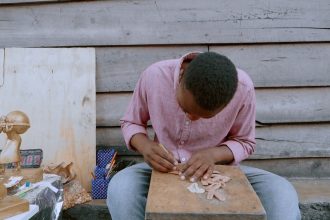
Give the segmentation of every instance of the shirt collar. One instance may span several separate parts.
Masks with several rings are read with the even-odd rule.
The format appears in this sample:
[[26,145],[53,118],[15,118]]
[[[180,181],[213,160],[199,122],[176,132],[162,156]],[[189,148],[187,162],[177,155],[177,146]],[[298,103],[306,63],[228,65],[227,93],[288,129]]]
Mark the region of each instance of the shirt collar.
[[177,61],[179,61],[178,64],[175,69],[174,76],[174,89],[176,90],[179,84],[180,71],[182,64],[185,60],[191,60],[195,58],[198,54],[202,53],[203,52],[196,51],[195,52],[191,52],[184,55]]

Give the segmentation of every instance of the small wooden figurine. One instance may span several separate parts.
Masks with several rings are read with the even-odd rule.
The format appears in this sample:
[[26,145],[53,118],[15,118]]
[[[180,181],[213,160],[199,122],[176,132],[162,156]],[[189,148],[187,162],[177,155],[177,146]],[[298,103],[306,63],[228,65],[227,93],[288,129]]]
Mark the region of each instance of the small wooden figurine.
[[21,139],[20,135],[26,132],[30,126],[29,120],[28,116],[24,113],[20,111],[14,111],[5,116],[0,117],[0,133],[3,132],[5,133],[7,137],[5,145],[2,150],[0,157],[0,164],[15,163],[16,165],[16,169],[20,171],[20,153]]
[[[2,170],[0,173],[1,174],[8,178],[12,176],[24,176],[23,181],[37,182],[42,180],[43,176],[43,172],[41,168],[27,168],[21,169],[20,164],[20,148],[22,140],[20,135],[26,132],[30,127],[30,122],[28,116],[24,113],[20,111],[11,111],[8,115],[0,117],[0,134],[1,132],[5,133],[6,137],[5,145],[3,146],[2,151],[0,155],[0,165],[2,165]],[[9,169],[5,170],[6,164],[11,163],[16,164],[16,169]]]

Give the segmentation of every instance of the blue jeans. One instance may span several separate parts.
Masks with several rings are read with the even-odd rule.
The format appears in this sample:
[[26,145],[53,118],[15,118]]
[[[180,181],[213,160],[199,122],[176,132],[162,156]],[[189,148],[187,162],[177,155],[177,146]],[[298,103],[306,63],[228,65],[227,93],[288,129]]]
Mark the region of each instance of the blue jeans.
[[[110,182],[108,189],[107,205],[113,220],[143,220],[145,216],[145,209],[151,173],[151,168],[145,163],[140,163],[133,166],[126,168],[115,175]],[[249,181],[259,197],[263,206],[266,211],[268,220],[296,220],[301,218],[300,213],[297,194],[291,183],[282,177],[260,169],[246,166],[240,166],[241,170],[245,173]]]

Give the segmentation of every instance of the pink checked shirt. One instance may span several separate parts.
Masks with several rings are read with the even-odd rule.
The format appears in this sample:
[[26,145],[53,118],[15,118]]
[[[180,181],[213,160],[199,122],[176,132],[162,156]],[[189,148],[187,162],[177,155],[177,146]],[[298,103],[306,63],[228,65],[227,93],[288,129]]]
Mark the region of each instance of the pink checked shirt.
[[124,138],[128,148],[133,149],[130,145],[130,140],[132,136],[138,133],[142,133],[146,134],[147,121],[151,120],[152,126],[155,132],[155,141],[163,144],[166,148],[172,152],[178,161],[185,162],[191,157],[192,153],[209,147],[213,147],[223,145],[227,145],[233,153],[234,157],[233,163],[236,164],[245,159],[254,152],[255,142],[255,96],[253,83],[249,77],[244,71],[237,69],[239,82],[237,90],[231,102],[219,113],[215,116],[209,119],[200,119],[196,121],[190,121],[177,103],[176,94],[176,90],[178,87],[179,74],[182,63],[187,58],[192,59],[199,53],[190,53],[179,59],[175,59],[162,61],[153,64],[143,72],[136,86],[131,101],[125,114],[121,120],[121,125]]

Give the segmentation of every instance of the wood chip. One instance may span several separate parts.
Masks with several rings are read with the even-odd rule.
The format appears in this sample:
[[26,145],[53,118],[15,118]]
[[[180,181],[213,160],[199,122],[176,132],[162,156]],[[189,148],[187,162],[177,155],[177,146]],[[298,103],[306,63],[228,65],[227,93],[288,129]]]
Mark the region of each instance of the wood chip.
[[[200,179],[201,185],[205,187],[199,188],[197,184],[198,183],[194,183],[187,187],[191,192],[195,193],[198,191],[198,193],[204,193],[205,190],[207,193],[207,199],[210,200],[214,197],[219,200],[221,201],[225,201],[225,197],[219,190],[220,188],[224,188],[225,187],[227,182],[228,182],[232,179],[231,178],[226,176],[221,175],[221,172],[214,170],[210,178],[206,179]],[[178,170],[168,172],[175,175],[179,175],[179,174],[182,169],[184,165],[185,164],[180,164],[177,166]],[[196,184],[198,188],[197,190],[196,186]]]
[[215,191],[214,196],[216,198],[221,201],[225,201],[225,196],[220,193],[220,191]]

